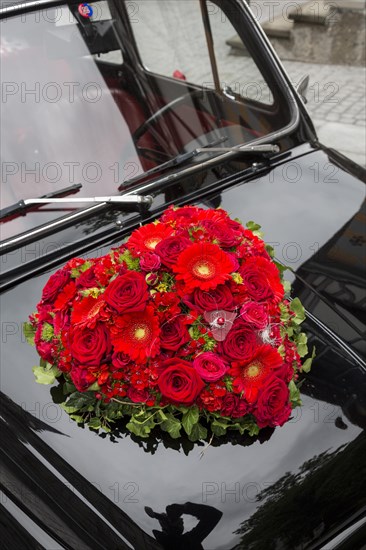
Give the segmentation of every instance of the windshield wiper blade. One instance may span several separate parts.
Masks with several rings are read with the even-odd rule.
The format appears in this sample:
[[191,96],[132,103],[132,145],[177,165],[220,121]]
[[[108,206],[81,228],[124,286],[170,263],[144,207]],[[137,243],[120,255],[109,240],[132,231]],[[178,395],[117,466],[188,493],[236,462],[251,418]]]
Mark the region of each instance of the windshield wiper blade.
[[[19,214],[25,211],[31,203],[27,204],[28,199],[24,199],[19,201],[16,203],[0,210],[0,220],[14,215]],[[78,183],[49,193],[41,196],[39,199],[50,199],[56,197],[62,197],[68,195],[77,193],[82,187],[82,183]]]
[[261,145],[256,145],[250,146],[246,145],[244,146],[222,147],[214,147],[200,148],[196,149],[197,153],[215,152],[220,153],[236,152],[250,155],[257,154],[257,153],[261,155],[267,153],[278,153],[280,150],[279,146],[274,144],[265,144]]
[[122,205],[134,204],[140,206],[150,207],[153,201],[153,197],[149,195],[148,196],[136,195],[132,194],[123,196],[118,195],[114,196],[83,197],[73,198],[66,197],[62,198],[55,198],[50,194],[37,198],[31,198],[22,200],[15,204],[0,210],[0,220],[21,212],[34,205],[41,204],[61,204],[100,203]]
[[157,166],[152,168],[141,174],[124,182],[119,188],[120,191],[127,186],[137,182],[142,181],[146,178],[157,173],[159,173],[167,169],[176,167],[181,165],[190,160],[196,156],[209,150],[210,146],[212,148],[217,145],[224,142],[228,139],[225,135],[220,138],[201,147],[185,153],[181,153],[175,157]]

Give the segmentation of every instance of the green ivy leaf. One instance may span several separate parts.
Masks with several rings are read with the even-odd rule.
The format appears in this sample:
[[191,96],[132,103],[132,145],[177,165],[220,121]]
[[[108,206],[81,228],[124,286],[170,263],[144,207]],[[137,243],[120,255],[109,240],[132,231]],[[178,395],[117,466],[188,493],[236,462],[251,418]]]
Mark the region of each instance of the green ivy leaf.
[[305,310],[300,300],[296,296],[291,302],[290,306],[291,310],[295,313],[295,317],[293,318],[293,322],[296,324],[301,324],[305,319]]
[[180,431],[182,426],[180,421],[174,417],[175,416],[169,414],[166,419],[160,426],[163,431],[168,432],[170,436],[174,439],[175,439],[179,438],[181,434]]
[[127,429],[137,436],[139,437],[146,438],[148,437],[151,431],[150,427],[146,425],[137,423],[133,421],[133,417],[131,417],[131,421],[126,425]]
[[286,280],[284,280],[283,283],[284,291],[286,295],[290,295],[291,291],[291,285],[290,281]]
[[69,398],[66,403],[66,406],[70,408],[71,407],[77,410],[86,409],[91,407],[91,410],[94,410],[94,406],[97,399],[92,395],[87,393],[78,392],[74,392]]
[[303,364],[301,370],[306,373],[310,372],[313,360],[314,360],[316,354],[316,350],[315,345],[313,348],[311,357],[307,358]]
[[249,221],[246,223],[246,227],[255,235],[261,238],[263,235],[264,234],[260,231],[261,227],[261,226],[253,221]]
[[[70,414],[70,418],[75,421],[79,424],[84,423],[84,419],[83,416],[78,415],[74,414]],[[67,410],[66,412],[68,412]]]
[[211,424],[211,428],[213,433],[218,436],[226,435],[225,434],[228,427],[227,424],[222,421],[214,420]]
[[199,423],[197,421],[192,427],[191,432],[188,436],[188,439],[193,442],[203,439],[207,439],[207,429]]
[[35,376],[37,383],[42,384],[49,385],[54,383],[57,376],[61,376],[61,373],[56,366],[53,366],[48,363],[46,367],[40,366],[34,366],[32,370]]
[[182,420],[182,424],[184,429],[188,436],[192,433],[192,430],[194,426],[198,423],[199,417],[199,411],[198,407],[193,407],[190,409],[183,415]]
[[301,402],[300,391],[293,380],[291,380],[288,387],[289,387],[290,395],[290,400],[292,404],[293,408],[294,408],[301,405]]
[[100,384],[99,386],[98,382],[94,382],[93,384],[88,387],[87,391],[99,391],[100,389]]
[[102,426],[100,418],[96,417],[95,417],[91,419],[90,419],[88,423],[88,427],[94,430],[99,430]]

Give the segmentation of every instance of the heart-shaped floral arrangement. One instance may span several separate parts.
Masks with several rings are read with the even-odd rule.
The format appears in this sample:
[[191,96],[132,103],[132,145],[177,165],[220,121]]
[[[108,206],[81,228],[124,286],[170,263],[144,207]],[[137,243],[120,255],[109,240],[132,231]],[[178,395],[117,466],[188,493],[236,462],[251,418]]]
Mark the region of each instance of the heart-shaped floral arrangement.
[[220,437],[229,429],[256,435],[260,428],[281,426],[290,418],[293,408],[299,405],[298,372],[310,370],[312,356],[302,364],[301,360],[307,353],[307,339],[299,326],[306,316],[298,298],[290,299],[290,286],[282,280],[282,268],[273,259],[273,250],[262,241],[258,226],[251,222],[245,227],[221,209],[209,210],[188,206],[167,209],[159,220],[133,231],[127,242],[102,257],[93,259],[74,258],[51,276],[43,290],[42,298],[25,329],[28,338],[34,342],[41,359],[41,365],[33,368],[38,382],[52,385],[58,377],[65,399],[61,406],[73,419],[94,429],[111,430],[116,420],[128,418],[127,428],[135,435],[146,438],[157,425],[174,438],[180,437],[182,428],[192,441],[206,438],[209,433]]

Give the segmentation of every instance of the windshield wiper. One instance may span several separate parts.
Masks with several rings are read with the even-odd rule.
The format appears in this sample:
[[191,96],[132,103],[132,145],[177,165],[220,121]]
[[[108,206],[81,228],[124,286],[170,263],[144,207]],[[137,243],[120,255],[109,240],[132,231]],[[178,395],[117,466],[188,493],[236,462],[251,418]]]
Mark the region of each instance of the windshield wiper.
[[37,198],[32,198],[21,200],[14,204],[1,210],[0,211],[0,220],[21,213],[25,212],[28,208],[38,204],[47,204],[54,203],[58,204],[93,203],[101,203],[123,205],[129,205],[134,204],[140,206],[150,207],[154,199],[150,196],[134,195],[134,194],[122,196],[119,195],[115,196],[83,197],[73,198],[66,197],[62,198],[53,198],[57,195],[64,194],[69,190],[76,188],[74,191],[81,188],[81,184]]
[[257,154],[261,155],[267,153],[277,153],[281,150],[278,145],[270,144],[262,144],[264,145],[244,146],[222,147],[214,147],[200,148],[196,149],[197,153],[215,152],[222,153],[235,152],[242,153],[250,155]]
[[119,190],[124,190],[127,186],[141,182],[146,178],[156,173],[160,173],[166,169],[178,166],[199,155],[207,153],[235,153],[247,155],[258,155],[262,156],[268,153],[278,153],[280,150],[279,146],[272,144],[255,145],[251,146],[246,145],[242,145],[230,147],[215,147],[217,144],[227,140],[227,137],[223,137],[216,141],[195,149],[190,152],[180,154],[176,157],[135,177],[125,181],[119,188]]
[[228,138],[226,136],[222,136],[222,137],[199,148],[197,148],[189,152],[179,154],[175,157],[157,166],[150,169],[145,172],[126,181],[118,188],[121,190],[126,186],[143,180],[147,177],[154,174],[159,173],[167,169],[176,167],[181,165],[198,155],[221,143],[225,142]]

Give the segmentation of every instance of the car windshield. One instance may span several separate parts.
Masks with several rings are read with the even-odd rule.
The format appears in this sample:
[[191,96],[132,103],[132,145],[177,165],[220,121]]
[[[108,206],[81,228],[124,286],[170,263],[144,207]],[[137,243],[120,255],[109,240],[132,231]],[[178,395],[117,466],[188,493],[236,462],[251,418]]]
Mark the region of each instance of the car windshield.
[[[1,21],[1,163],[2,169],[1,202],[3,208],[22,199],[41,196],[75,184],[82,184],[77,197],[115,194],[131,179],[181,154],[212,144],[227,147],[244,144],[271,134],[290,123],[291,110],[280,87],[261,64],[261,57],[233,7],[235,2],[192,0],[158,1],[144,0],[131,2],[101,2],[61,5],[12,15]],[[56,208],[41,206],[20,219],[2,220],[2,239],[48,221],[70,209],[70,204]],[[232,55],[233,43],[236,49],[240,42],[244,56]],[[193,156],[188,162],[198,162]]]

